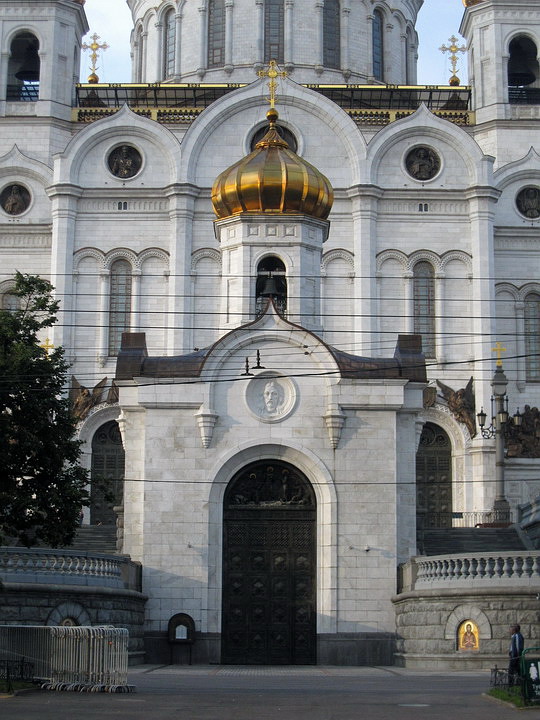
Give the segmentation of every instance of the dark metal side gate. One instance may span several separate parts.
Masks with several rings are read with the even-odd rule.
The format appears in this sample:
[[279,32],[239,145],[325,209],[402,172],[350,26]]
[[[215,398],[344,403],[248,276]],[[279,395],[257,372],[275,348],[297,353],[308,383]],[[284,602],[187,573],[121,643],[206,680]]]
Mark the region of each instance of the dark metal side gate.
[[290,464],[268,460],[250,464],[232,479],[225,494],[224,508],[222,637],[222,662],[230,664],[314,664],[316,660],[316,507],[313,491],[307,478]]

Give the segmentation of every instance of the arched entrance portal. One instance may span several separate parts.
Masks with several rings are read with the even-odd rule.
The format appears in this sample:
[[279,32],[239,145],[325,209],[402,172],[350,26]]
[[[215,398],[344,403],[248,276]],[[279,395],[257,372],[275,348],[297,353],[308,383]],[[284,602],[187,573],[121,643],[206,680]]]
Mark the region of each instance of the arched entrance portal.
[[102,425],[95,433],[92,442],[91,488],[90,521],[92,525],[116,525],[116,516],[112,507],[122,504],[125,457],[120,431],[117,422],[113,420]]
[[447,433],[437,425],[427,422],[423,429],[416,458],[417,529],[420,531],[432,528],[447,528],[452,526],[452,488],[451,465],[451,444]]
[[316,503],[312,487],[306,477],[292,465],[281,461],[267,460],[252,463],[236,474],[227,487],[224,498],[222,640],[222,663],[233,664],[314,664],[316,660]]

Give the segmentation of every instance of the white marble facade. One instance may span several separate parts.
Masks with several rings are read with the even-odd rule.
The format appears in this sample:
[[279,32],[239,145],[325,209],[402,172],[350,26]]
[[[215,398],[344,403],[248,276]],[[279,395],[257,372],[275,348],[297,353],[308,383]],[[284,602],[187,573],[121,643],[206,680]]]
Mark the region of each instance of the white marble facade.
[[[278,80],[279,122],[296,136],[299,154],[329,178],[336,194],[328,225],[306,217],[214,220],[209,192],[217,175],[249,152],[251,137],[265,123],[267,80],[256,77],[259,49],[244,47],[248,36],[233,37],[228,46],[231,69],[205,69],[198,25],[205,13],[195,4],[127,0],[134,17],[134,78],[148,82],[170,79],[160,75],[160,15],[175,6],[180,58],[172,81],[249,82],[212,104],[190,125],[163,126],[124,107],[114,115],[86,125],[71,122],[65,84],[48,69],[50,57],[68,58],[65,78],[74,78],[80,39],[87,28],[82,5],[72,0],[23,0],[0,8],[0,97],[7,80],[7,50],[16,31],[27,30],[39,37],[47,92],[37,103],[0,102],[0,174],[3,188],[18,182],[32,197],[24,213],[14,216],[0,211],[0,292],[7,293],[15,269],[50,277],[63,307],[51,340],[65,348],[75,376],[88,386],[115,376],[117,357],[109,354],[108,319],[111,265],[120,258],[130,263],[132,286],[129,329],[145,335],[148,356],[177,356],[213,346],[199,377],[122,380],[119,406],[97,406],[79,428],[89,466],[92,438],[101,421],[119,420],[126,456],[123,551],[143,563],[148,633],[163,633],[175,612],[191,613],[200,632],[217,638],[221,627],[223,494],[233,475],[259,458],[285,461],[301,470],[314,488],[317,510],[317,633],[334,637],[393,633],[397,565],[415,554],[415,456],[422,426],[427,420],[443,428],[452,442],[453,511],[482,512],[491,509],[494,497],[494,442],[474,437],[452,416],[441,396],[430,408],[423,408],[423,384],[402,378],[346,379],[328,346],[353,355],[392,359],[398,335],[414,332],[413,267],[425,260],[435,269],[436,355],[427,361],[427,378],[459,390],[473,376],[477,409],[489,408],[492,346],[500,337],[505,345],[511,407],[540,406],[540,383],[528,381],[524,361],[523,304],[528,292],[540,293],[540,218],[525,217],[516,205],[516,194],[526,186],[540,187],[540,132],[535,107],[509,105],[500,58],[518,31],[540,44],[540,12],[532,0],[523,0],[524,14],[509,17],[500,0],[487,0],[466,10],[462,26],[473,75],[477,124],[463,128],[439,118],[422,106],[415,114],[382,127],[359,127],[339,106],[297,82],[372,82],[369,41],[354,30],[374,3],[361,2],[343,10],[351,43],[341,51],[350,61],[340,69],[318,69],[317,18],[300,3],[288,3],[288,23],[305,14],[306,27],[288,47],[289,77]],[[285,320],[271,311],[255,320],[255,280],[258,262],[270,255],[278,256],[286,267],[291,310]],[[421,1],[401,1],[393,11],[396,23],[387,39],[388,82],[407,83],[404,35],[416,46],[414,23]],[[519,464],[513,468],[507,495],[513,507],[536,496],[540,488],[537,462],[532,460],[521,483]],[[143,160],[140,171],[131,179],[113,176],[106,161],[112,150],[125,144],[134,145]],[[440,168],[432,179],[416,180],[404,162],[411,149],[428,146],[440,157]],[[267,376],[277,379],[280,410],[273,418],[259,405]],[[226,3],[228,28],[238,34],[241,24],[232,19],[249,3]],[[264,368],[242,378],[246,356],[253,367],[258,349]],[[219,658],[214,644],[207,655]]]

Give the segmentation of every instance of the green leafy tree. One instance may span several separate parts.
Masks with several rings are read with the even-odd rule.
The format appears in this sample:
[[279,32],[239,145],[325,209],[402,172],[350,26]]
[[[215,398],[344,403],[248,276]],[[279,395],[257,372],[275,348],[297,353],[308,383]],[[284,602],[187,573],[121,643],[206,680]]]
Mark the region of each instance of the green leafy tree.
[[76,421],[70,413],[69,400],[65,391],[68,366],[61,347],[48,352],[39,345],[38,332],[52,326],[57,320],[58,303],[53,297],[51,284],[42,278],[17,273],[15,288],[11,293],[18,298],[19,309],[0,311],[0,543],[11,543],[15,539],[28,546],[41,543],[55,547],[69,544],[74,536],[82,506],[88,503],[86,487],[88,481],[87,472],[79,465],[80,447],[74,436]]

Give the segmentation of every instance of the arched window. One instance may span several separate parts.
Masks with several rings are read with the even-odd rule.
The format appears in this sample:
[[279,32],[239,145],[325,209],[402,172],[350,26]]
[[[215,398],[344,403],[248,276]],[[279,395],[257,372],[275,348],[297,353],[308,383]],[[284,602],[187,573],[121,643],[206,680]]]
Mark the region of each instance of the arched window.
[[224,0],[209,0],[208,9],[208,67],[216,67],[224,65],[225,59],[225,11]]
[[274,60],[278,63],[282,63],[284,58],[284,0],[265,0],[265,17],[264,40],[264,61],[267,62]]
[[21,305],[20,298],[14,294],[14,286],[10,286],[7,282],[1,290],[0,288],[0,309],[5,311],[12,312],[20,309]]
[[383,37],[383,17],[381,11],[375,10],[373,15],[372,30],[372,59],[373,77],[377,80],[383,81],[384,77],[383,60],[384,56]]
[[120,350],[122,333],[129,331],[130,327],[131,300],[132,288],[132,269],[130,263],[125,260],[121,259],[116,261],[111,265],[110,280],[109,323],[109,356],[116,356]]
[[165,14],[163,33],[164,31],[164,51],[163,55],[164,61],[164,79],[174,76],[175,70],[175,56],[176,34],[176,27],[175,12],[171,9]]
[[414,333],[422,335],[423,351],[427,357],[435,357],[435,292],[434,271],[432,266],[429,262],[421,261],[414,266],[413,275],[414,327]]
[[5,98],[9,101],[20,101],[33,102],[38,100],[39,96],[40,64],[39,51],[39,42],[33,34],[28,32],[21,32],[12,40],[8,65],[7,94]]
[[525,299],[525,341],[526,363],[526,374],[527,380],[540,381],[540,294],[536,293],[529,293]]
[[260,261],[257,268],[256,293],[256,312],[258,316],[265,310],[268,299],[272,298],[278,311],[281,315],[285,314],[287,307],[287,281],[285,275],[286,271],[284,263],[278,258],[274,256],[269,256]]
[[325,67],[336,68],[340,68],[340,7],[339,0],[325,0],[323,11],[323,64]]

